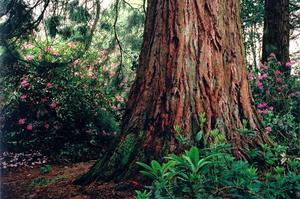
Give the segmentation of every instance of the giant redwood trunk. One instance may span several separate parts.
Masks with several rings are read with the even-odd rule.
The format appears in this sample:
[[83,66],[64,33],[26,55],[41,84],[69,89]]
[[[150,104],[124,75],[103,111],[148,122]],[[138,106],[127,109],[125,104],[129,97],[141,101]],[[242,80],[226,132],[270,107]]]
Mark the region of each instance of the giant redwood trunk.
[[263,44],[262,61],[266,62],[270,53],[275,53],[278,60],[285,63],[289,61],[289,38],[290,34],[289,13],[289,0],[265,0],[265,8],[264,23]]
[[[162,157],[169,153],[179,153],[186,147],[176,139],[175,126],[180,126],[182,135],[192,143],[200,127],[198,117],[200,113],[205,113],[206,118],[205,129],[205,139],[213,143],[213,138],[209,137],[208,132],[217,127],[226,138],[227,142],[232,144],[232,150],[236,157],[246,158],[245,148],[259,146],[264,140],[260,127],[260,122],[251,104],[246,68],[243,55],[242,38],[240,33],[239,0],[149,0],[148,3],[144,37],[136,78],[131,90],[122,126],[123,134],[116,149],[105,158],[96,163],[89,172],[77,180],[77,184],[86,184],[95,180],[108,180],[132,176],[136,172],[135,161],[148,161],[152,159],[162,160]],[[257,132],[255,137],[244,137],[236,131],[244,126],[242,120],[247,120],[250,128]]]

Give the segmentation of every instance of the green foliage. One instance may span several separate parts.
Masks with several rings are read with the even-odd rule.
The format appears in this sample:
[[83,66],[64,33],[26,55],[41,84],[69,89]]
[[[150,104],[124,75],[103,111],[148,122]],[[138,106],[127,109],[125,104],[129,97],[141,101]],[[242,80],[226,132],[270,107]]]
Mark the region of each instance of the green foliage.
[[53,16],[49,18],[48,18],[45,22],[46,27],[50,36],[51,37],[55,37],[58,32],[59,32],[58,28],[60,25],[60,23],[61,17],[57,16]]
[[67,179],[67,177],[65,176],[57,176],[53,178],[38,177],[32,180],[30,184],[28,185],[27,189],[29,189],[29,190],[33,188],[33,187],[40,186],[45,186],[57,183],[57,182]]
[[[294,198],[300,194],[299,185],[300,181],[299,168],[296,168],[300,161],[295,159],[291,162],[285,164],[288,168],[281,166],[270,167],[269,171],[259,173],[258,168],[245,161],[235,159],[231,154],[228,145],[215,145],[211,147],[201,150],[195,147],[178,156],[173,154],[167,157],[165,163],[161,164],[156,161],[152,161],[150,165],[142,163],[136,163],[144,169],[140,172],[154,181],[148,188],[151,194],[150,198],[222,198],[226,197],[233,198]],[[271,157],[266,157],[267,160]]]
[[2,76],[4,85],[2,94],[4,99],[2,110],[2,114],[4,117],[4,124],[1,131],[1,140],[5,149],[21,151],[33,149],[42,151],[45,153],[57,156],[61,158],[69,158],[76,160],[98,157],[100,146],[110,143],[118,131],[118,124],[116,121],[116,112],[112,107],[120,103],[115,97],[116,93],[112,87],[106,87],[112,80],[105,70],[104,72],[100,64],[94,61],[94,52],[87,53],[85,57],[72,63],[66,61],[73,59],[81,49],[81,45],[71,42],[68,43],[60,42],[55,43],[53,47],[48,47],[46,42],[40,41],[38,48],[31,44],[23,44],[27,47],[22,47],[18,50],[28,62],[19,61],[13,64]]
[[141,191],[136,191],[136,199],[149,199],[151,195],[151,192],[149,192],[145,190],[143,192]]
[[51,165],[45,165],[41,166],[39,170],[40,174],[45,174],[49,173],[52,169]]
[[296,73],[292,75],[288,72],[283,72],[283,68],[289,68],[294,64],[290,63],[282,64],[277,62],[275,54],[271,54],[269,58],[269,62],[265,64],[260,64],[260,68],[249,75],[253,96],[254,96],[258,114],[262,117],[265,129],[273,140],[283,145],[289,146],[290,153],[294,155],[300,155],[299,145],[300,143],[299,135],[300,130],[299,123],[299,103],[298,103],[300,95],[299,74]]

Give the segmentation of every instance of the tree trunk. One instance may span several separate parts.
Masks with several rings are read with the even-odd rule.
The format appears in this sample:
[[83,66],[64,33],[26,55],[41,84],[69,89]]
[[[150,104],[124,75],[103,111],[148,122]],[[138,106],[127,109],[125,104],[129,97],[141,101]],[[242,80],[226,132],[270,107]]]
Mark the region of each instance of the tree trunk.
[[[227,142],[232,144],[232,150],[236,157],[246,158],[247,156],[243,149],[250,147],[256,147],[264,142],[264,136],[260,129],[261,125],[258,117],[251,104],[246,68],[244,61],[239,13],[239,0],[150,0],[148,4],[144,37],[136,78],[130,93],[123,122],[121,139],[118,147],[104,159],[95,164],[89,172],[77,180],[76,184],[87,184],[95,180],[106,180],[133,176],[136,170],[135,164],[137,160],[146,162],[152,159],[162,160],[162,157],[169,153],[181,153],[185,146],[176,139],[175,125],[180,127],[182,136],[192,143],[199,129],[199,113],[205,113],[206,118],[205,129],[207,141],[214,141],[207,133],[217,127],[226,138]],[[256,136],[248,137],[240,135],[236,130],[243,127],[243,120],[247,120],[250,128],[256,132]]]
[[[263,44],[262,61],[265,62],[267,61],[268,57],[271,53],[275,53],[278,61],[285,63],[289,61],[289,38],[290,34],[289,13],[289,0],[265,0],[265,8],[264,23]],[[287,71],[288,69],[286,66],[285,68]]]

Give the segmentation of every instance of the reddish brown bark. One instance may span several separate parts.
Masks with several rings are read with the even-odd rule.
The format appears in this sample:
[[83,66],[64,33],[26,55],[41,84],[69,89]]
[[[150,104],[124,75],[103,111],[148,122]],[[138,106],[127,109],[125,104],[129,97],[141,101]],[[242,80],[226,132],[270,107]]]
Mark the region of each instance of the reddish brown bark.
[[[100,162],[85,176],[81,180],[81,184],[97,179],[107,179],[118,176],[130,175],[131,170],[127,171],[128,167],[133,166],[137,160],[147,161],[153,158],[160,159],[168,153],[177,153],[182,151],[184,146],[176,140],[174,126],[180,126],[185,137],[192,141],[199,130],[198,115],[204,112],[206,116],[205,133],[217,128],[225,135],[227,142],[232,144],[234,154],[238,157],[245,157],[244,148],[256,146],[263,142],[263,136],[260,130],[260,122],[251,104],[246,68],[244,60],[240,30],[239,1],[231,0],[152,0],[148,2],[148,10],[146,20],[144,38],[136,79],[130,93],[123,123],[123,135],[119,146],[114,153],[122,156],[127,155],[128,161],[125,161],[123,157],[119,157],[119,163],[116,162],[116,156]],[[236,130],[243,127],[242,120],[247,120],[250,128],[257,132],[253,138],[241,136]],[[134,150],[129,150],[130,154],[122,152],[125,143],[133,146]],[[112,172],[100,173],[99,168],[106,170],[117,163],[117,165]],[[136,135],[137,139],[129,144],[125,140],[132,139]]]

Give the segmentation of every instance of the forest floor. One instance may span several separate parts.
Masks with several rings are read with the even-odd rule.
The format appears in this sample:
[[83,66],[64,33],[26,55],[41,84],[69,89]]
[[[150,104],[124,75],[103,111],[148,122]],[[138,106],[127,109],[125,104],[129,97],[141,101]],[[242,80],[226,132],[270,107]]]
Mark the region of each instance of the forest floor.
[[51,169],[47,174],[42,174],[40,170],[40,166],[16,168],[7,170],[2,170],[1,177],[1,199],[49,199],[56,199],[60,198],[67,199],[71,198],[74,199],[127,199],[134,198],[134,190],[137,188],[130,183],[122,182],[124,183],[94,183],[86,187],[76,186],[72,184],[75,178],[84,173],[90,168],[95,161],[90,161],[88,162],[84,162],[65,165],[51,165]]

